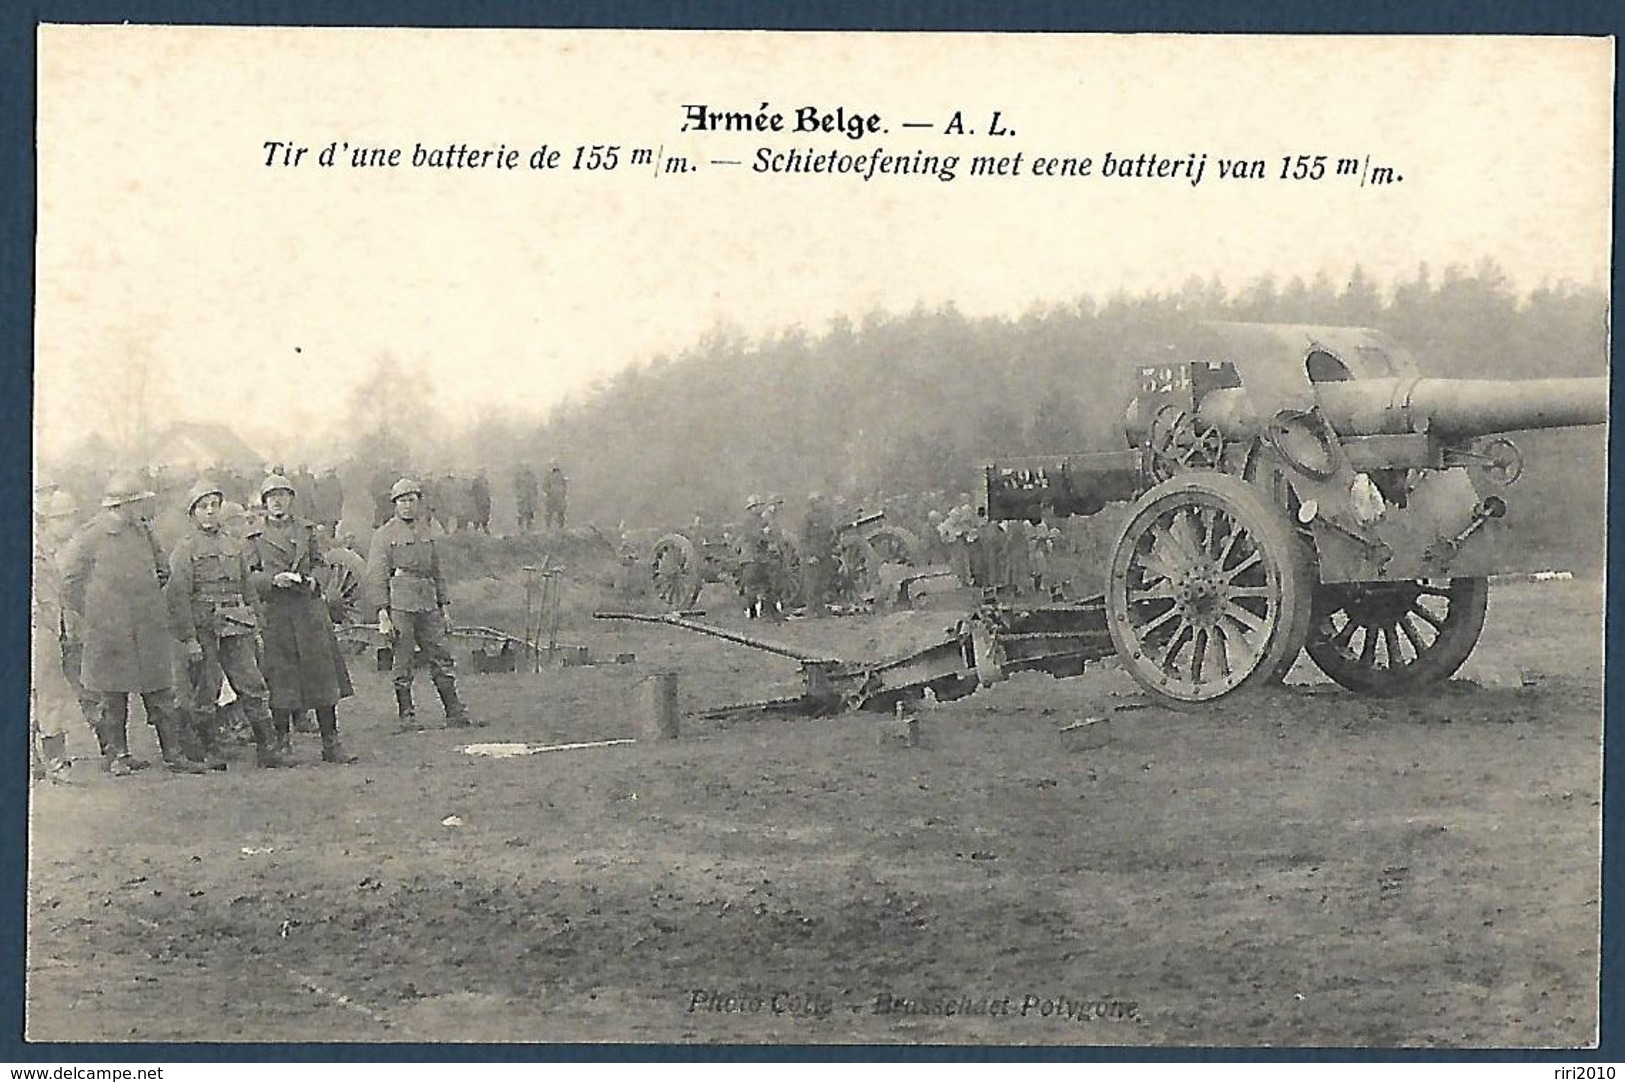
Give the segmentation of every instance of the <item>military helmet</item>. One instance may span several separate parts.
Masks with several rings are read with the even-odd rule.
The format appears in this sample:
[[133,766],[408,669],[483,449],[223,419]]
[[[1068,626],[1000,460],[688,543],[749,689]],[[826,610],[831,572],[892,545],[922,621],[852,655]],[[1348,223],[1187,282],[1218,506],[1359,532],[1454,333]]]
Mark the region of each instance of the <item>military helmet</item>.
[[291,494],[295,494],[296,490],[291,480],[281,472],[273,472],[264,479],[259,487],[258,494],[262,505],[269,493],[279,490],[286,491]]
[[225,495],[223,489],[217,484],[207,479],[200,479],[189,491],[187,501],[187,510],[189,514],[201,500],[210,495],[217,495],[224,502]]
[[113,474],[108,480],[102,501],[103,508],[112,508],[154,497],[155,493],[146,488],[138,474],[132,471],[121,471]]
[[424,488],[416,481],[409,478],[400,478],[392,487],[390,491],[390,498],[392,502],[408,494],[414,494],[422,497]]

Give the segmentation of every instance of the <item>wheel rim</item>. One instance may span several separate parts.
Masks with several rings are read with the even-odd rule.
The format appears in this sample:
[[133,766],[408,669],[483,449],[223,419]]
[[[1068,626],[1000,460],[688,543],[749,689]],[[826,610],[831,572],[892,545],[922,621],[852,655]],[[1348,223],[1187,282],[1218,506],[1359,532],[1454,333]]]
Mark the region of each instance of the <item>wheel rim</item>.
[[908,565],[912,566],[914,561],[914,551],[917,543],[911,534],[900,528],[884,527],[868,535],[866,540],[878,559],[884,562]]
[[662,602],[674,608],[680,608],[691,604],[697,595],[697,572],[692,551],[679,544],[664,542],[656,547],[651,559],[651,570],[655,595]]
[[1328,585],[1319,591],[1308,649],[1313,660],[1330,678],[1351,689],[1371,692],[1400,691],[1447,678],[1467,659],[1482,629],[1488,590],[1483,579]]
[[1261,667],[1281,622],[1283,595],[1281,558],[1234,509],[1204,493],[1191,493],[1186,501],[1151,506],[1119,547],[1124,611],[1119,625],[1126,634],[1130,668],[1164,694],[1186,701],[1210,699],[1235,689]]

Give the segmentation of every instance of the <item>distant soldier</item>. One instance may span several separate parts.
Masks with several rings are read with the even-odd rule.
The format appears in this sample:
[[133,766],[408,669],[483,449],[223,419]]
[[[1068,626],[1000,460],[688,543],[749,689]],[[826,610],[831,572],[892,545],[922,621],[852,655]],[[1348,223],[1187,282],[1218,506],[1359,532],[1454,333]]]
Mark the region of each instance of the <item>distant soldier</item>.
[[551,465],[542,487],[542,493],[545,505],[545,517],[544,522],[547,529],[564,529],[566,518],[568,482],[558,462],[554,461]]
[[939,532],[950,551],[952,565],[961,584],[965,586],[976,585],[976,562],[973,558],[979,539],[980,524],[969,502],[964,502],[952,508],[939,527]]
[[313,517],[316,522],[326,526],[332,534],[336,537],[339,523],[343,516],[343,503],[344,499],[343,486],[336,469],[329,467],[315,481],[315,512]]
[[1032,531],[1030,564],[1033,587],[1042,595],[1046,595],[1053,600],[1061,600],[1062,593],[1061,577],[1059,573],[1057,549],[1061,539],[1061,530],[1048,523],[1041,523]]
[[470,483],[470,494],[473,514],[472,521],[473,528],[489,536],[492,505],[492,498],[489,479],[486,470],[481,468]]
[[301,464],[291,478],[294,485],[295,497],[293,513],[296,517],[313,522],[320,521],[317,512],[317,486],[316,479],[306,464]]
[[172,684],[173,642],[163,592],[169,568],[141,505],[153,496],[132,473],[111,477],[102,501],[104,510],[69,543],[62,557],[62,601],[69,625],[83,629],[84,652],[81,674],[85,689],[100,697],[96,730],[108,772],[123,776],[150,765],[130,754],[127,737],[128,695],[139,694],[168,768],[174,773],[201,773],[207,768],[184,755]]
[[173,631],[185,652],[187,681],[185,708],[210,768],[225,769],[224,738],[217,714],[223,678],[228,681],[254,736],[258,766],[271,768],[291,765],[277,754],[266,685],[259,666],[255,644],[259,626],[258,601],[250,580],[244,543],[225,531],[221,519],[223,494],[219,486],[202,480],[189,492],[189,512],[195,529],[175,546],[170,559],[170,576],[166,591]]
[[379,628],[392,643],[393,659],[392,675],[398,709],[399,732],[421,729],[416,720],[412,694],[414,654],[421,649],[431,669],[431,679],[444,707],[447,728],[474,725],[457,693],[453,659],[444,641],[451,628],[449,598],[438,554],[438,543],[421,517],[423,489],[416,481],[402,478],[390,490],[396,514],[374,534],[367,562],[368,583],[378,609]]
[[353,694],[350,679],[336,640],[327,607],[320,594],[320,575],[325,561],[314,525],[293,515],[294,492],[287,478],[273,474],[262,483],[259,495],[266,511],[265,521],[249,539],[250,580],[263,605],[264,673],[269,689],[279,753],[291,752],[290,733],[295,713],[314,709],[321,737],[323,761],[338,763],[355,762],[340,744],[336,711],[338,701]]
[[833,511],[823,493],[813,493],[810,498],[800,537],[804,602],[809,615],[823,615],[831,593],[839,542]]
[[783,559],[771,502],[752,494],[746,505],[748,517],[738,542],[740,565],[739,587],[744,598],[747,618],[777,620],[781,617],[779,581],[780,569]]
[[539,482],[528,463],[521,462],[516,469],[513,481],[518,527],[521,533],[528,533],[532,531],[540,490]]
[[34,778],[59,780],[72,765],[66,753],[66,719],[76,711],[95,729],[99,701],[85,693],[79,682],[81,646],[68,638],[62,599],[62,581],[56,557],[73,533],[78,507],[72,496],[54,488],[42,494],[36,511],[33,553],[31,724],[31,765]]
[[372,525],[374,529],[381,527],[393,514],[389,493],[393,474],[386,470],[379,470],[371,476],[368,490],[373,502],[373,520]]

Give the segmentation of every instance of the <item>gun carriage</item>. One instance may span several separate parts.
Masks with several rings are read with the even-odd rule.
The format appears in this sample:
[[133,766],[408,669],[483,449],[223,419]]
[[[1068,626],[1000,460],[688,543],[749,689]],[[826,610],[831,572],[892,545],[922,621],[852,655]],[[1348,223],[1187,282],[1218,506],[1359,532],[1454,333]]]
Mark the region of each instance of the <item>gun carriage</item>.
[[1010,460],[985,467],[989,518],[1030,520],[1096,514],[1112,502],[1130,502],[1112,548],[1104,596],[1067,610],[1006,614],[1005,635],[1011,648],[1042,650],[1045,639],[1078,646],[1100,642],[1100,622],[1127,671],[1152,695],[1175,706],[1198,704],[1283,677],[1302,650],[1335,682],[1360,693],[1395,694],[1448,679],[1470,655],[1485,622],[1489,574],[1520,570],[1506,531],[1507,491],[1522,474],[1522,454],[1504,432],[1605,423],[1606,379],[1459,380],[1421,377],[1411,358],[1373,330],[1283,325],[1213,324],[1192,355],[1135,368],[1136,390],[1125,414],[1126,449],[1058,458]]

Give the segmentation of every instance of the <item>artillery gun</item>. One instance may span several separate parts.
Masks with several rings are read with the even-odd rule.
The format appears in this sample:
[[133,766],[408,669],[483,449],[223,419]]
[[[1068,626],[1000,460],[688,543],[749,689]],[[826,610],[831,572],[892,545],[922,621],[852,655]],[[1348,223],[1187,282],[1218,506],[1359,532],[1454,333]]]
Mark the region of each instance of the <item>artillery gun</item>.
[[[655,598],[670,611],[693,609],[705,584],[725,581],[741,586],[747,528],[761,529],[760,523],[715,525],[698,518],[689,529],[662,534],[653,543],[647,564]],[[883,525],[884,510],[859,515],[837,526],[837,570],[834,579],[841,600],[857,600],[866,593],[872,595],[882,562],[912,564],[918,543],[906,529]],[[774,542],[768,547],[779,563],[772,571],[782,603],[799,605],[802,586],[801,541],[795,533],[774,524]]]
[[1202,703],[1282,678],[1302,650],[1332,680],[1359,693],[1396,694],[1445,680],[1467,660],[1485,624],[1489,574],[1520,570],[1506,540],[1507,491],[1522,474],[1523,458],[1505,432],[1606,423],[1607,379],[1458,380],[1421,377],[1412,359],[1373,330],[1286,325],[1209,324],[1204,341],[1186,356],[1134,369],[1137,388],[1125,414],[1126,450],[992,464],[985,469],[989,519],[1026,520],[1097,514],[1110,502],[1131,501],[1112,548],[1103,598],[1023,617],[1028,625],[1054,628],[1058,612],[1068,614],[1059,629],[1025,632],[1022,620],[1006,621],[1009,638],[1090,642],[1102,622],[1124,667],[1153,696],[1176,707]]

